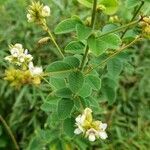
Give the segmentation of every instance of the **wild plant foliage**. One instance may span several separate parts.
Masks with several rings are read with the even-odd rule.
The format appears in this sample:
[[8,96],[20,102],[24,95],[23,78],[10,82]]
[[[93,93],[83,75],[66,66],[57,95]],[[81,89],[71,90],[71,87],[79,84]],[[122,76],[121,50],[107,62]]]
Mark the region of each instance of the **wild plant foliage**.
[[[4,117],[0,116],[1,121],[8,131],[11,137],[16,149],[20,149],[39,150],[45,149],[56,150],[67,150],[79,149],[84,150],[92,148],[99,149],[105,147],[105,140],[107,143],[113,134],[109,129],[111,125],[111,113],[106,115],[106,111],[110,109],[113,113],[112,108],[117,102],[117,96],[118,89],[121,89],[120,82],[125,82],[121,80],[121,73],[126,71],[125,67],[128,63],[129,57],[128,50],[139,43],[143,44],[144,40],[150,38],[150,18],[147,13],[141,11],[145,4],[149,4],[149,0],[127,0],[123,2],[119,0],[77,0],[76,4],[82,8],[88,10],[88,15],[82,17],[75,14],[62,20],[55,26],[53,32],[49,26],[49,21],[52,22],[53,11],[51,9],[51,3],[43,4],[39,1],[33,1],[28,5],[26,15],[28,24],[32,24],[32,26],[41,28],[46,35],[38,41],[38,45],[42,46],[49,43],[54,46],[56,60],[49,62],[48,60],[42,64],[42,61],[39,66],[33,66],[38,58],[38,52],[31,54],[30,50],[24,48],[24,46],[18,42],[9,45],[9,52],[11,53],[4,57],[6,67],[3,80],[8,81],[11,87],[18,91],[24,90],[31,94],[30,101],[30,111],[34,110],[32,119],[30,120],[32,125],[31,132],[36,136],[26,135],[31,136],[30,141],[23,145],[17,142],[15,136],[5,121]],[[121,3],[123,3],[132,10],[132,16],[127,20],[119,17],[118,11],[121,11]],[[62,42],[58,41],[55,36],[63,38],[66,45]],[[23,140],[27,139],[25,132],[22,136]],[[37,96],[32,100],[32,96],[37,92]],[[11,121],[18,115],[14,113],[14,117],[11,117]],[[26,112],[25,109],[18,113]],[[34,112],[38,116],[33,116]],[[38,102],[39,98],[43,101]]]

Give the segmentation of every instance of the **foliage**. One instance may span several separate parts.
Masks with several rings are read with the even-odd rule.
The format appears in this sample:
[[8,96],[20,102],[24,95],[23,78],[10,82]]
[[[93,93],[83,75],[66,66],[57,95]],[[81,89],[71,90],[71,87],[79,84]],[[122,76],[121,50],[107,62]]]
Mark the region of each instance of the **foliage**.
[[[146,16],[150,14],[149,1],[147,0],[142,1],[132,0],[121,1],[117,0],[98,0],[97,5],[96,14],[92,13],[94,0],[62,0],[43,0],[42,2],[51,7],[51,16],[47,18],[46,25],[44,18],[43,24],[38,19],[38,26],[33,23],[28,23],[26,17],[27,12],[26,10],[30,2],[21,0],[6,0],[0,2],[0,11],[1,15],[0,22],[0,50],[0,77],[0,114],[5,120],[13,133],[20,148],[27,150],[39,150],[43,149],[58,150],[67,150],[78,149],[84,150],[88,149],[117,150],[125,150],[129,149],[134,150],[138,149],[145,150],[149,147],[150,131],[149,111],[150,95],[149,91],[150,87],[150,73],[149,69],[150,63],[150,53],[148,49],[149,42],[146,38],[149,36],[145,32],[145,25],[141,27],[138,15]],[[14,87],[10,87],[8,82],[3,79],[4,71],[8,69],[8,64],[3,58],[8,55],[8,45],[18,43],[23,43],[34,57],[36,63],[43,66],[45,74],[41,77],[42,83],[37,86],[31,84],[22,86],[18,91]],[[75,119],[87,106],[93,110],[94,117],[108,124],[108,129],[106,129],[108,137],[105,141],[98,139],[94,142],[89,142],[84,136],[74,135],[75,125]],[[0,123],[0,149],[14,149],[14,146],[5,127]],[[142,5],[137,15],[136,11]],[[118,20],[114,19],[117,14]],[[54,33],[56,38],[52,38]],[[142,42],[138,39],[142,37]],[[38,42],[41,38],[43,42]]]

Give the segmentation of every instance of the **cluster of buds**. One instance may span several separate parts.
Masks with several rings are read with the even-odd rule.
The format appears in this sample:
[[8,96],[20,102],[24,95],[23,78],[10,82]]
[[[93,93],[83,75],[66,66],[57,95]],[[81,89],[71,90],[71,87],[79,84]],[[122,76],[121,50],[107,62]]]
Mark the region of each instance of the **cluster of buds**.
[[33,62],[32,63],[33,58],[31,54],[28,53],[28,50],[23,48],[22,44],[16,43],[18,44],[12,45],[10,47],[10,51],[11,55],[5,57],[5,60],[9,62],[9,63],[13,65],[5,71],[5,77],[4,79],[11,82],[11,85],[17,87],[18,89],[21,85],[26,84],[34,84],[36,85],[41,83],[41,77],[43,73],[43,71],[42,67],[34,67]]
[[95,141],[96,139],[97,137],[97,139],[101,138],[102,139],[106,139],[107,137],[107,133],[105,131],[106,127],[107,129],[107,124],[97,120],[93,120],[92,114],[92,110],[90,108],[86,108],[83,113],[76,117],[78,118],[75,119],[76,123],[75,123],[77,127],[74,131],[75,135],[76,133],[77,135],[82,133],[83,134],[90,140],[88,141]]
[[33,4],[29,5],[28,12],[27,16],[28,22],[34,22],[38,24],[41,24],[45,23],[45,18],[49,16],[50,16],[50,10],[49,6],[46,5],[45,7],[42,3],[41,5],[40,2],[33,2],[31,3]]
[[150,15],[149,17],[145,17],[141,18],[140,25],[142,28],[143,35],[148,38],[150,38]]

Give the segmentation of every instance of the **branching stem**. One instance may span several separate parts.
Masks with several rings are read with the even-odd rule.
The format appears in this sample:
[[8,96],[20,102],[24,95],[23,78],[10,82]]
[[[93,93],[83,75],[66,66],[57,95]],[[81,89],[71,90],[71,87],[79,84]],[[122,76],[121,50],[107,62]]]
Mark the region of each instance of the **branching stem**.
[[[136,17],[144,4],[144,1],[142,0],[141,3],[138,8],[135,12],[130,22],[132,22]],[[122,39],[127,31],[128,31],[129,27],[128,28],[127,27],[123,33],[122,32],[121,39]]]
[[10,128],[3,117],[0,115],[0,120],[4,126],[12,140],[12,141],[14,144],[16,150],[19,150],[19,147],[15,138],[15,137],[12,132]]
[[126,45],[121,47],[117,50],[115,50],[117,51],[108,57],[106,59],[96,66],[87,71],[85,74],[88,74],[93,70],[103,65],[109,60],[113,58],[113,57],[117,55],[125,49],[131,46],[135,43],[141,39],[142,38],[137,37],[139,38],[134,39],[133,41]]
[[[98,0],[94,0],[93,5],[92,15],[91,20],[91,24],[90,26],[93,30],[94,26],[96,15],[97,1]],[[84,66],[86,60],[89,50],[88,44],[86,47],[85,54],[84,53],[83,58],[81,64],[80,70],[82,70]]]

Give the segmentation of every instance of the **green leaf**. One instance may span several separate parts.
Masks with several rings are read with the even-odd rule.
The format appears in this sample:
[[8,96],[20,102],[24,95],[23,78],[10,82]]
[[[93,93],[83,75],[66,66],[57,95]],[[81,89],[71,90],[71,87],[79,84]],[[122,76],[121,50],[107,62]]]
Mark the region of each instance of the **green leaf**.
[[51,85],[54,89],[54,90],[57,89],[57,90],[61,88],[66,87],[66,83],[64,79],[62,78],[51,77],[49,81]]
[[69,87],[73,93],[77,93],[82,87],[84,82],[84,78],[83,74],[79,71],[74,72],[70,73],[68,80],[69,84]]
[[63,61],[71,66],[73,67],[71,68],[75,68],[79,67],[80,63],[79,59],[73,56],[67,56],[69,57],[65,57]]
[[138,5],[139,4],[139,0],[126,0],[126,3],[125,4],[127,8],[132,8]]
[[86,39],[90,36],[92,32],[92,28],[88,27],[83,24],[79,24],[76,26],[77,36],[80,41],[81,41]]
[[114,103],[116,99],[116,95],[117,85],[115,81],[107,77],[105,77],[102,81],[102,86],[101,90],[103,94],[107,100],[110,105]]
[[70,70],[71,68],[71,66],[66,63],[62,61],[58,61],[54,62],[47,66],[49,67],[46,68],[46,72],[47,72],[58,73],[56,72],[60,73],[62,72],[62,73],[67,70]]
[[109,60],[107,64],[107,68],[108,72],[109,75],[114,78],[118,77],[122,70],[123,65],[121,60],[117,58],[112,58],[114,59]]
[[88,40],[88,44],[90,49],[94,55],[98,56],[102,54],[108,49],[117,49],[121,43],[121,39],[115,34],[109,34],[101,37],[95,38],[97,37],[91,36]]
[[117,12],[119,5],[119,0],[100,0],[100,4],[105,6],[106,10],[105,8],[104,13],[108,15],[112,15]]
[[64,20],[57,25],[54,31],[56,35],[57,34],[62,34],[69,33],[73,31],[75,31],[76,27],[77,24],[82,23],[77,19],[73,18],[69,18],[69,19]]
[[59,120],[63,120],[70,116],[71,114],[72,108],[73,110],[74,103],[72,99],[68,99],[62,98],[64,99],[61,99],[58,103],[57,113],[59,118],[61,119]]
[[74,128],[75,120],[74,118],[68,118],[64,120],[63,125],[63,129],[66,135],[68,135],[71,139],[74,135],[75,126]]
[[98,90],[99,90],[101,86],[101,79],[99,77],[92,75],[88,75],[86,78],[86,82],[93,88],[91,89]]
[[75,54],[79,54],[84,53],[85,45],[82,43],[78,41],[74,41],[70,42],[65,48],[65,51],[71,53]]
[[60,89],[55,92],[56,96],[63,98],[71,98],[72,94],[71,90],[68,88],[63,88],[61,89]]
[[93,0],[77,0],[78,2],[85,6],[89,8],[93,8],[92,7]]
[[43,148],[43,144],[40,138],[35,136],[35,137],[32,138],[32,141],[31,139],[28,147],[27,150],[41,150]]
[[91,87],[88,83],[84,83],[82,88],[80,90],[78,94],[80,96],[84,98],[90,96],[92,92],[92,88]]
[[57,107],[58,102],[60,99],[56,97],[53,97],[49,96],[46,100],[41,106],[40,108],[42,108],[40,109],[46,112],[48,112],[55,111]]
[[91,110],[100,111],[100,106],[97,99],[92,97],[87,97],[85,100],[87,101],[89,106],[87,106],[93,109]]

